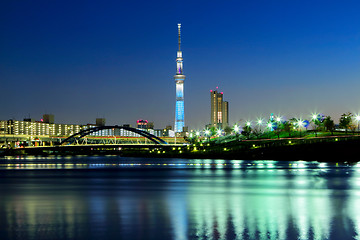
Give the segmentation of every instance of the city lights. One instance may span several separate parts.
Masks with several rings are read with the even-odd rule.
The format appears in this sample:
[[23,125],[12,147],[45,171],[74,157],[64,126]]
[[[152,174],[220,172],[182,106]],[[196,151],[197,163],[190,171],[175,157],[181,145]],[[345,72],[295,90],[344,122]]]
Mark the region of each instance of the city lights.
[[238,133],[240,129],[237,125],[234,125],[234,129],[233,129],[235,133]]
[[210,131],[209,129],[206,129],[204,132],[207,137],[209,137],[211,132]]
[[355,118],[356,122],[357,120],[358,128],[357,126],[358,132],[360,130],[359,127],[360,119],[360,115],[357,115]]

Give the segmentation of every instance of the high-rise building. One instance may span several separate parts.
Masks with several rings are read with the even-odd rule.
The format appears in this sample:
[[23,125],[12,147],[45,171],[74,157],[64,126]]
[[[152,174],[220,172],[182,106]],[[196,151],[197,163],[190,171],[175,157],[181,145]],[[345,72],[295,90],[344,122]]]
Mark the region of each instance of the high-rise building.
[[96,118],[96,126],[105,126],[106,123],[106,119],[104,118]]
[[147,129],[154,129],[154,122],[148,122],[147,127]]
[[218,92],[218,88],[217,86],[216,90],[210,90],[211,102],[211,125],[217,127],[226,127],[228,124],[228,103],[227,101],[223,101],[223,92]]
[[142,129],[147,129],[148,125],[148,121],[146,120],[141,119],[137,120],[137,128]]
[[174,77],[176,85],[176,98],[175,119],[174,129],[176,133],[183,132],[183,129],[185,125],[184,120],[184,85],[185,75],[183,75],[183,61],[181,47],[181,25],[179,22],[178,27],[178,48],[176,61],[177,63],[177,67],[176,74]]
[[43,114],[43,122],[46,123],[54,124],[54,115],[52,114]]

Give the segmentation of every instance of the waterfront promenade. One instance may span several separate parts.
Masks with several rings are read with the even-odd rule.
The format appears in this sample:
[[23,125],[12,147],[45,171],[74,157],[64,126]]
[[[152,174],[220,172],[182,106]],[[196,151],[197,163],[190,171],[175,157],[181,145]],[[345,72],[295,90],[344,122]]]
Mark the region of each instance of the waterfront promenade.
[[59,146],[37,146],[8,149],[2,152],[3,155],[104,155],[117,155],[128,156],[186,158],[233,159],[246,159],[251,160],[262,159],[285,160],[307,160],[330,161],[338,161],[342,160],[349,161],[357,161],[359,160],[357,151],[360,145],[360,135],[341,135],[339,136],[333,136],[306,138],[298,138],[263,139],[247,140],[234,138],[230,140],[214,141],[203,141],[190,144],[181,143],[175,144],[133,143],[123,144],[116,144],[112,143],[104,144],[78,144]]

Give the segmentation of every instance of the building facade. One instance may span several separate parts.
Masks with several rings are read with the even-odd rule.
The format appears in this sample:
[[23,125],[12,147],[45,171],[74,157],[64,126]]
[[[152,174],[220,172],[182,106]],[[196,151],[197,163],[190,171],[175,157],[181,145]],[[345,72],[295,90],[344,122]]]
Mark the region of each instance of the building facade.
[[175,116],[175,120],[174,129],[175,133],[178,133],[183,132],[183,129],[185,125],[184,118],[184,84],[185,76],[183,73],[183,61],[181,47],[181,24],[178,24],[178,48],[176,61],[177,63],[176,75],[174,77],[176,85],[176,97]]
[[88,128],[88,126],[79,125],[73,124],[54,124],[42,122],[25,121],[11,120],[6,120],[4,121],[0,121],[0,134],[18,135],[41,136],[69,136],[76,133]]
[[229,113],[228,108],[228,103],[227,101],[223,101],[223,92],[218,92],[218,88],[215,89],[217,90],[210,90],[211,108],[211,125],[215,127],[224,127],[228,126]]
[[43,122],[45,123],[49,123],[53,124],[55,123],[54,119],[54,115],[52,114],[43,114]]
[[[24,119],[24,121],[14,120],[0,120],[0,135],[9,135],[27,137],[57,137],[62,138],[67,137],[79,132],[90,128],[99,127],[99,122],[96,124],[79,125],[75,124],[65,124],[47,123],[43,121],[30,121],[30,119]],[[92,133],[88,135],[93,136],[97,136],[101,137],[108,136],[135,137],[142,137],[142,136],[134,132],[129,131],[124,129],[115,128],[111,129],[103,129]],[[168,136],[173,137],[175,132],[170,129],[148,129],[148,120],[138,120],[137,124],[137,128],[140,130],[147,131],[152,134],[159,137],[163,137]],[[130,127],[129,123],[124,125],[124,127]],[[105,123],[102,120],[101,123]]]
[[138,121],[137,119],[137,128],[139,129],[146,130],[148,127],[148,120],[139,119]]
[[96,118],[96,126],[105,126],[106,123],[106,119],[104,118]]

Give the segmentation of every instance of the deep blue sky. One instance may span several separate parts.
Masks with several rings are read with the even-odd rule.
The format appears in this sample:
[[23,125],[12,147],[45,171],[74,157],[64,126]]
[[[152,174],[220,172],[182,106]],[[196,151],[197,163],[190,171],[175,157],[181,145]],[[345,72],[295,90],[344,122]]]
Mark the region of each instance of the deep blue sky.
[[134,123],[141,118],[155,122],[155,128],[161,128],[168,124],[174,125],[175,85],[173,77],[176,69],[177,33],[177,23],[182,22],[182,47],[184,59],[185,85],[185,123],[191,128],[201,128],[210,121],[210,90],[218,86],[224,93],[225,100],[229,101],[231,123],[268,115],[272,113],[305,118],[315,111],[330,115],[337,121],[341,113],[349,111],[357,114],[360,110],[360,1],[238,1],[63,1],[18,1],[1,1],[0,9],[0,120],[14,118],[20,120],[25,117],[40,119],[43,113],[53,113],[57,123],[78,123],[83,124],[95,122],[95,117],[105,117],[108,124]]

